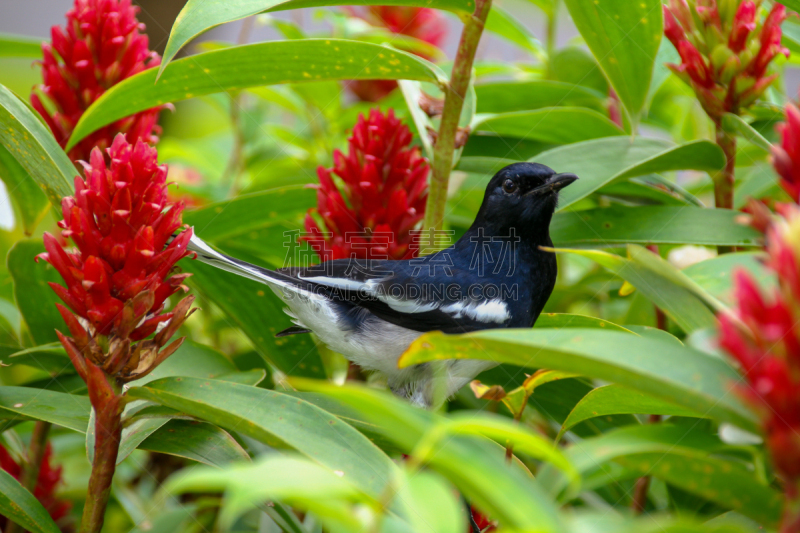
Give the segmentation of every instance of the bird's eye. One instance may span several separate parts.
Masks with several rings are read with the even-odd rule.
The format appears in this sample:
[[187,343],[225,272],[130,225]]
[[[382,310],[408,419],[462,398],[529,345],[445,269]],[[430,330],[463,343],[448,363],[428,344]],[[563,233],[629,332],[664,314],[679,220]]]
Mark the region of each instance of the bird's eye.
[[517,184],[514,181],[510,179],[506,179],[503,184],[502,187],[504,191],[505,192],[510,194],[511,193],[515,192],[517,188]]

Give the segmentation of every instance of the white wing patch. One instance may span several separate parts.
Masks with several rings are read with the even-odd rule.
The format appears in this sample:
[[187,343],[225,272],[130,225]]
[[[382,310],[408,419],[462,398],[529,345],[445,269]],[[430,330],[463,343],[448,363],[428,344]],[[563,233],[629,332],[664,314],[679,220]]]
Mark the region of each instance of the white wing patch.
[[440,304],[436,302],[430,303],[425,303],[416,299],[404,299],[399,296],[394,296],[387,294],[382,289],[381,283],[387,278],[381,278],[371,279],[365,282],[358,281],[349,279],[323,276],[306,277],[298,276],[303,280],[334,288],[359,291],[366,295],[373,297],[385,303],[392,309],[399,312],[409,314],[426,312],[436,309]]
[[443,306],[441,310],[446,313],[451,314],[453,318],[458,319],[465,316],[477,321],[487,323],[492,322],[499,323],[503,323],[511,317],[506,303],[499,299],[493,299],[479,302],[463,300],[458,302]]

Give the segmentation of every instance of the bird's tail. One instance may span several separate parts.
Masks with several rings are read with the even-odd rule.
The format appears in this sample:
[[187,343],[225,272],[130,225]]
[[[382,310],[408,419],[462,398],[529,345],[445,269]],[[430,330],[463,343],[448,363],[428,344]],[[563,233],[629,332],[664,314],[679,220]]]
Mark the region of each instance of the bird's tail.
[[287,281],[286,276],[274,271],[257,266],[220,253],[215,250],[201,239],[193,232],[192,236],[186,249],[196,254],[197,260],[225,271],[230,272],[249,279],[272,286],[279,286],[284,287],[290,285]]

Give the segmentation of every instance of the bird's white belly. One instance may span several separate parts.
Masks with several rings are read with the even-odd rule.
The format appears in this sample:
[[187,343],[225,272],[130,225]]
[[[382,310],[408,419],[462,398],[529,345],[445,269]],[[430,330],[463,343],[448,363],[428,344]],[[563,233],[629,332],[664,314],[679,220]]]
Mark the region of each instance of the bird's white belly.
[[421,333],[392,324],[372,315],[364,322],[360,331],[356,332],[343,329],[338,316],[331,303],[323,296],[305,292],[290,293],[278,287],[273,287],[274,292],[290,307],[286,311],[295,324],[312,330],[331,349],[344,355],[351,361],[368,370],[376,370],[386,374],[390,382],[402,380],[400,374],[405,373],[398,368],[397,363],[400,356]]
[[[411,402],[421,406],[430,406],[434,397],[433,371],[425,364],[402,369],[398,369],[398,359],[414,340],[418,338],[422,333],[395,325],[370,314],[362,322],[358,331],[351,331],[343,328],[338,315],[330,301],[323,296],[307,292],[290,292],[284,288],[272,286],[273,290],[290,308],[285,310],[296,325],[312,330],[328,347],[365,369],[378,371],[386,376],[390,387],[396,392],[406,396]],[[443,392],[446,399],[484,370],[496,366],[496,362],[476,360],[448,360]]]

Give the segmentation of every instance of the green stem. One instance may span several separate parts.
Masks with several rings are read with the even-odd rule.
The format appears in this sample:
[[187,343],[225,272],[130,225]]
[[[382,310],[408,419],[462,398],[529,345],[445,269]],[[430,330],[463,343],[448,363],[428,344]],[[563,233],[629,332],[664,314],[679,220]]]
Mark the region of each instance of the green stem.
[[122,425],[121,416],[124,404],[121,392],[113,377],[107,377],[109,384],[117,394],[106,399],[102,406],[95,406],[95,447],[91,473],[81,526],[80,533],[99,533],[103,525],[106,507],[109,499],[121,438]]
[[546,49],[548,56],[548,58],[552,56],[556,46],[556,39],[559,5],[560,1],[554,0],[552,7],[552,12],[547,17]]
[[[725,131],[719,122],[716,123],[716,142],[723,151],[726,158],[726,162],[725,167],[716,174],[714,178],[714,188],[715,206],[718,208],[729,209],[733,209],[734,188],[736,153],[736,137]],[[727,246],[720,246],[717,251],[721,254],[732,251],[732,248]]]
[[448,184],[452,166],[456,135],[464,102],[470,82],[474,58],[484,27],[486,19],[491,8],[492,0],[476,0],[475,11],[465,23],[451,73],[449,84],[445,88],[445,102],[434,150],[433,170],[429,189],[424,222],[425,236],[421,248],[434,252],[437,248],[435,235],[442,227],[444,218]]
[[[31,437],[26,460],[23,464],[21,483],[32,495],[35,492],[44,455],[47,445],[47,438],[52,425],[51,423],[42,421],[37,421],[34,426]],[[9,522],[4,533],[16,533],[22,530],[21,526],[13,522]]]

